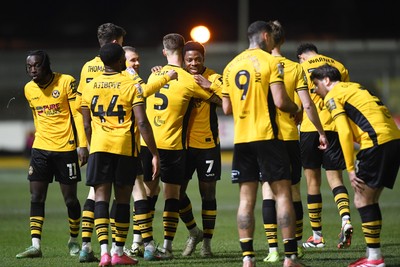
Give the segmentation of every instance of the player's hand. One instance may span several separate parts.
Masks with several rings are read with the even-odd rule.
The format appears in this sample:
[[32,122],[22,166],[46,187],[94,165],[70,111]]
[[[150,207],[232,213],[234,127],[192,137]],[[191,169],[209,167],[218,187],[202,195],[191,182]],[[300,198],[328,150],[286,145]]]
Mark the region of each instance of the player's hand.
[[80,163],[80,167],[84,166],[87,163],[89,154],[89,150],[85,147],[79,147],[78,150],[78,158]]
[[364,191],[365,187],[366,186],[364,181],[356,176],[355,171],[349,171],[348,174],[351,185],[353,188],[355,192],[362,193]]
[[152,159],[152,163],[153,169],[152,180],[156,180],[159,177],[160,173],[160,159],[158,155],[154,155]]
[[174,70],[169,70],[167,73],[167,74],[170,78],[172,80],[176,79],[177,81],[178,79],[178,73]]
[[161,71],[162,67],[163,66],[155,66],[151,68],[151,71],[152,73]]
[[196,75],[193,75],[195,82],[200,86],[205,89],[209,89],[211,85],[211,82],[203,76],[199,74],[194,74]]
[[321,134],[319,137],[319,141],[320,145],[317,147],[321,150],[324,150],[328,148],[329,144],[328,140],[325,134]]

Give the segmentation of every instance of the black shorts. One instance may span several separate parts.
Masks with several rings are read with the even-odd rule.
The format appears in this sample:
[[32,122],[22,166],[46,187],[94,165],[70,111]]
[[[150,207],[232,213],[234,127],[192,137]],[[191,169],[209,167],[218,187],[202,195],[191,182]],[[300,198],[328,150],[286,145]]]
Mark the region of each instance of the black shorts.
[[139,156],[139,160],[137,162],[137,176],[142,175],[143,175],[143,164],[141,159]]
[[91,186],[108,183],[113,183],[120,186],[125,185],[134,185],[137,173],[138,164],[139,158],[132,156],[128,156],[103,152],[96,152],[89,155],[87,170],[86,181],[86,185]]
[[400,159],[399,155],[400,147],[400,138],[374,147],[361,150],[357,153],[356,160],[356,175],[366,183],[369,187],[374,188],[386,187],[390,189],[393,189],[400,165]]
[[54,176],[56,181],[62,184],[74,184],[81,181],[81,175],[78,158],[77,152],[76,150],[67,152],[56,152],[33,148],[31,155],[31,159],[28,174],[28,181],[41,181],[49,183],[52,183]]
[[220,180],[221,176],[221,156],[220,147],[219,145],[213,148],[205,149],[191,148],[190,146],[186,151],[186,166],[185,179],[190,180],[195,171],[197,172],[197,176],[200,181],[206,182]]
[[275,139],[273,140],[259,141],[255,142],[235,144],[234,147],[231,179],[232,177],[232,183],[239,183],[251,181],[265,181],[269,182],[286,179],[290,180],[290,161],[283,141]]
[[[170,150],[158,149],[160,157],[160,166],[161,164],[160,177],[161,181],[165,183],[182,185],[185,173],[185,154],[184,150]],[[144,181],[152,181],[152,155],[149,150],[146,146],[141,146],[140,157],[142,159],[143,167]]]
[[344,158],[340,144],[338,133],[333,131],[326,131],[326,136],[328,140],[329,144],[328,148],[325,150],[321,150],[318,148],[319,144],[319,136],[318,132],[300,132],[300,143],[302,166],[306,169],[320,169],[321,167],[327,170],[344,170],[346,167]]
[[302,170],[300,146],[299,141],[295,140],[291,140],[289,141],[284,141],[285,146],[288,154],[289,155],[291,170],[291,176],[292,184],[294,185],[300,182],[302,173]]

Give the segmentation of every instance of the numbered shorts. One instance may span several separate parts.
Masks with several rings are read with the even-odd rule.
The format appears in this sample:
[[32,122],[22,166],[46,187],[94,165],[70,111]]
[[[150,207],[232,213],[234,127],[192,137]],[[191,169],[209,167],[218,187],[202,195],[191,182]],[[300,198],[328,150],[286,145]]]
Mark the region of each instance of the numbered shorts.
[[41,181],[49,183],[52,183],[53,179],[58,182],[62,184],[74,184],[81,181],[81,174],[79,166],[78,156],[76,150],[67,152],[56,152],[34,148],[32,149],[30,165],[28,172],[28,181]]
[[185,176],[186,180],[191,180],[195,171],[197,172],[197,176],[199,180],[204,182],[220,180],[221,176],[221,153],[219,145],[213,148],[203,149],[193,148],[189,147],[186,151],[186,165]]

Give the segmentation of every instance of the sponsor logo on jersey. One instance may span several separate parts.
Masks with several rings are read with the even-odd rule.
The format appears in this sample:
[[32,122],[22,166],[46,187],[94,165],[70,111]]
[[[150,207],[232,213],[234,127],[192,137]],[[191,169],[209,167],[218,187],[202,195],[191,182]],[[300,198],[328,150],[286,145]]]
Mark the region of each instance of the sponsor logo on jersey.
[[153,121],[155,126],[159,127],[160,126],[163,124],[165,124],[165,120],[163,120],[159,117],[161,116],[155,116]]
[[52,104],[41,106],[34,107],[37,111],[38,116],[39,115],[44,115],[49,116],[59,114],[61,113],[61,109],[59,104],[58,103],[56,104]]

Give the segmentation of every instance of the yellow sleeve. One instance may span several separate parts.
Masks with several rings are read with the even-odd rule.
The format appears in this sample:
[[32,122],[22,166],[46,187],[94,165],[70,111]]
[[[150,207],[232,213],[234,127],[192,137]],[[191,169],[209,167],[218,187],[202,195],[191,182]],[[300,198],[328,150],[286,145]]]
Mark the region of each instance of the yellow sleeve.
[[218,74],[214,74],[209,77],[209,80],[211,83],[210,89],[218,96],[222,99],[222,87],[223,83],[222,80],[222,76]]
[[170,77],[168,74],[164,74],[164,75],[157,79],[153,81],[146,84],[144,84],[144,83],[140,85],[142,87],[143,93],[143,97],[147,97],[155,93],[163,87],[163,86],[169,82],[171,78]]
[[355,170],[354,161],[354,147],[353,136],[347,117],[344,112],[340,114],[337,114],[334,118],[338,133],[340,142],[346,164],[347,171],[353,171]]
[[70,100],[69,102],[75,125],[77,136],[77,147],[87,147],[87,140],[86,135],[84,130],[83,117],[82,113],[77,110],[77,106],[76,105],[75,100]]
[[[68,94],[69,98],[69,102],[70,110],[72,114],[75,126],[77,137],[77,147],[87,147],[87,140],[86,135],[84,130],[83,119],[81,112],[79,112],[80,108],[80,104],[78,108],[77,97],[78,94],[75,85],[75,81],[73,78],[73,81],[70,86],[70,90]],[[81,99],[81,98],[78,99],[79,103]]]

